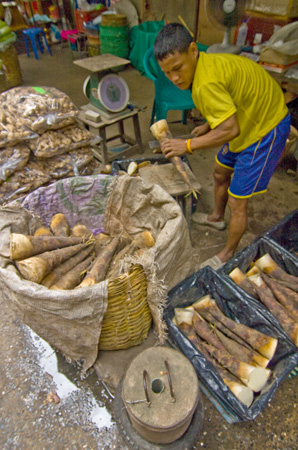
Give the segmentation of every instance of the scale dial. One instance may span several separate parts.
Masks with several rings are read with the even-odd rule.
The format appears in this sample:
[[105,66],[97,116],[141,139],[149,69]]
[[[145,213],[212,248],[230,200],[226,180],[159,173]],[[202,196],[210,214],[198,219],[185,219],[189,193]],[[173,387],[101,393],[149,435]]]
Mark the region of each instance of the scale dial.
[[97,92],[99,100],[102,104],[108,111],[115,112],[119,112],[123,110],[127,105],[129,100],[129,89],[127,84],[125,80],[121,77],[117,75],[113,74],[108,74],[101,79],[98,85]]

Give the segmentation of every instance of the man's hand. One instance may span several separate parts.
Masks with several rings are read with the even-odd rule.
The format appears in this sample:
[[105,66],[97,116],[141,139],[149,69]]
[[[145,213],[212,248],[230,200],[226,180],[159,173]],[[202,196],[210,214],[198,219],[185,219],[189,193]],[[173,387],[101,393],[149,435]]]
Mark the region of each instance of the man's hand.
[[195,127],[191,133],[192,134],[197,137],[205,134],[210,131],[210,127],[208,123],[206,122],[202,125],[198,125],[200,126]]
[[162,142],[161,146],[162,152],[165,156],[166,158],[170,158],[174,156],[180,156],[186,153],[187,152],[186,143],[184,139],[166,139]]

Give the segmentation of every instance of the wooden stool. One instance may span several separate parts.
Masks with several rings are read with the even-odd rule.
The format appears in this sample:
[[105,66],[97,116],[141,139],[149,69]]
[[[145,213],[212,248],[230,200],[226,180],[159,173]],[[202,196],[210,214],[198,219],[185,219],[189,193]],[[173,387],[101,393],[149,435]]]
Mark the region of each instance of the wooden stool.
[[[191,223],[193,195],[189,191],[189,186],[184,181],[181,176],[172,163],[165,164],[146,166],[139,169],[139,173],[142,178],[151,183],[158,184],[172,196],[177,201],[181,208],[187,222],[189,229],[191,228]],[[194,175],[188,164],[184,163],[185,169],[192,184],[195,190],[199,193],[201,185]]]
[[[141,136],[138,112],[139,114],[139,109],[135,108],[133,111],[127,110],[114,116],[116,118],[108,119],[101,118],[100,122],[96,123],[86,119],[85,115],[86,111],[84,106],[84,110],[80,111],[79,118],[90,132],[96,136],[99,136],[101,139],[99,144],[100,148],[100,154],[96,155],[105,165],[112,161],[119,158],[119,156],[124,157],[129,156],[137,151],[142,154],[144,151]],[[114,155],[109,155],[108,150],[107,143],[116,139],[120,139],[121,143],[125,143],[129,144],[129,148],[117,153]],[[131,137],[126,134],[124,128],[124,121],[132,118],[135,137]],[[107,137],[106,131],[108,127],[115,124],[118,124],[118,133],[108,138]]]

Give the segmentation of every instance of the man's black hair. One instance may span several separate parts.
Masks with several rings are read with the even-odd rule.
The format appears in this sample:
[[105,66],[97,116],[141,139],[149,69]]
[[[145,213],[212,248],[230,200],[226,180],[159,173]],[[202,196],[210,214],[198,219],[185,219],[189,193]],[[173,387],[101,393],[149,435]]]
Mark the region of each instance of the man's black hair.
[[154,55],[157,60],[162,60],[170,54],[174,54],[176,50],[180,53],[186,53],[193,39],[190,34],[185,27],[178,23],[170,23],[162,28],[159,32],[154,43]]

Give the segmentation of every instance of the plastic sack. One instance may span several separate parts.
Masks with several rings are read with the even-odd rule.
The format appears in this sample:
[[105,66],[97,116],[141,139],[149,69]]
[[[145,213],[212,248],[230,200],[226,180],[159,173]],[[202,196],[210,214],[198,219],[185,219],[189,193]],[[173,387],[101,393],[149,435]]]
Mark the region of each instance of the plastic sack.
[[63,134],[55,131],[46,131],[37,138],[27,142],[29,147],[37,158],[50,158],[54,156],[66,153],[70,150],[71,140],[67,137],[63,136]]
[[[17,35],[13,32],[11,32],[6,38],[5,40],[0,40],[0,52],[4,52],[7,51],[7,50],[11,45],[15,43],[17,39]],[[0,59],[1,57],[1,53],[0,54]]]
[[74,176],[78,176],[82,174],[81,169],[84,169],[90,162],[94,160],[94,156],[90,147],[83,147],[78,149],[73,150],[65,154],[61,155],[54,156],[50,158],[44,159],[36,159],[35,157],[35,162],[42,172],[43,172],[49,176],[53,179],[60,179],[66,177]]
[[92,140],[94,140],[94,135],[92,135],[84,126],[77,124],[75,124],[64,128],[60,130],[61,134],[63,134],[64,137],[68,137],[71,141],[70,149],[72,150],[83,147],[91,143]]
[[268,230],[264,235],[266,237],[272,240],[278,244],[292,254],[298,258],[298,209],[296,209],[282,219],[279,223]]
[[298,55],[298,22],[296,21],[282,27],[274,33],[264,47],[268,47],[280,53],[287,55]]
[[8,110],[4,103],[1,102],[1,93],[0,98],[0,148],[17,144],[26,140],[37,138],[38,134],[27,128],[23,122],[18,120],[18,118],[8,111]]
[[5,180],[16,171],[21,169],[26,166],[29,160],[30,154],[30,149],[26,145],[22,144],[17,144],[17,145],[1,149],[0,150],[0,183]]
[[[259,302],[233,286],[226,277],[219,274],[209,267],[205,267],[192,275],[176,286],[169,293],[167,306],[164,313],[169,332],[171,338],[193,365],[197,373],[202,390],[222,415],[228,423],[233,423],[255,419],[263,410],[275,393],[282,381],[298,363],[298,349],[294,346],[280,327],[276,327],[274,318],[262,308]],[[272,374],[263,390],[255,397],[252,405],[248,408],[239,401],[225,384],[214,367],[191,343],[172,321],[174,314],[174,308],[179,307],[185,308],[207,294],[214,298],[222,311],[228,316],[238,322],[246,325],[278,339],[278,344],[276,352],[268,367],[272,370]]]
[[31,191],[49,182],[50,181],[50,177],[42,172],[34,162],[29,162],[25,167],[20,170],[15,171],[5,182],[0,185],[0,203],[1,205],[8,202],[18,198],[22,196],[26,193]]
[[36,133],[40,134],[48,130],[55,130],[74,123],[79,112],[68,96],[64,93],[53,87],[37,87],[23,86],[10,89],[0,95],[0,109],[3,110],[15,119],[15,128],[24,126]]
[[61,155],[75,149],[83,147],[91,143],[94,137],[88,130],[78,125],[71,125],[71,126],[63,128],[59,130],[50,130],[43,133],[35,139],[28,141],[28,146],[36,157],[42,159],[47,159],[57,155]]

